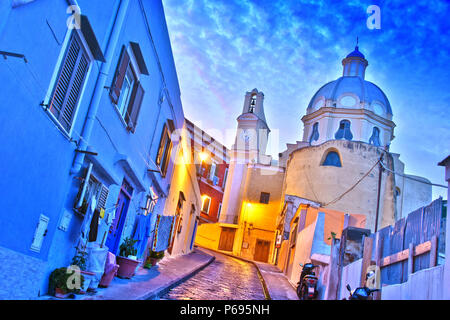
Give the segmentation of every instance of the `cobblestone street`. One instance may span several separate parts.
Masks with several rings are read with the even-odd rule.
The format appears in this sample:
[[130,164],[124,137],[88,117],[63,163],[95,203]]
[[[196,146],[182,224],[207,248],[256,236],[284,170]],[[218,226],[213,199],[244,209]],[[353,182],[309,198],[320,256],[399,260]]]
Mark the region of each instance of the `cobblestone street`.
[[265,298],[262,285],[254,265],[219,253],[208,251],[209,254],[214,254],[216,258],[214,262],[185,282],[174,288],[159,299],[176,300],[264,300]]

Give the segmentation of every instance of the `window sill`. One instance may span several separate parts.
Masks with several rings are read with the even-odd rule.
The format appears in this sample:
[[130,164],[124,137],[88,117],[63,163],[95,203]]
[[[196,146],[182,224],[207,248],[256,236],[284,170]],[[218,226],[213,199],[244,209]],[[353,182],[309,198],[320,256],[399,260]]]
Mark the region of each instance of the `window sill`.
[[75,140],[72,139],[71,135],[60,123],[49,109],[45,108],[44,107],[44,112],[46,113],[48,117],[53,123],[64,137],[70,142],[74,142]]

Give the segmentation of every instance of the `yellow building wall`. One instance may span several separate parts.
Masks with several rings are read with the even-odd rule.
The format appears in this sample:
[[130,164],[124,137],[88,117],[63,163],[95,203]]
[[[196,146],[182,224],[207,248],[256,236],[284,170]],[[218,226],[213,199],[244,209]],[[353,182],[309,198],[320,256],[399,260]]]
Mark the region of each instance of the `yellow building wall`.
[[[172,255],[182,255],[190,252],[190,245],[193,234],[195,222],[200,213],[201,207],[201,197],[199,187],[196,178],[196,168],[191,158],[191,153],[186,141],[188,141],[185,128],[177,133],[171,135],[174,140],[178,133],[182,137],[181,141],[177,143],[172,151],[171,158],[174,162],[174,167],[171,179],[171,187],[165,204],[164,211],[164,215],[175,215],[179,197],[181,190],[185,197],[181,213],[181,233],[175,231],[174,235],[175,239],[172,251]],[[192,205],[195,205],[195,212],[192,212]]]
[[197,234],[195,240],[195,244],[202,247],[214,250],[218,250],[219,243],[221,231],[221,228],[218,223],[203,223],[197,227]]

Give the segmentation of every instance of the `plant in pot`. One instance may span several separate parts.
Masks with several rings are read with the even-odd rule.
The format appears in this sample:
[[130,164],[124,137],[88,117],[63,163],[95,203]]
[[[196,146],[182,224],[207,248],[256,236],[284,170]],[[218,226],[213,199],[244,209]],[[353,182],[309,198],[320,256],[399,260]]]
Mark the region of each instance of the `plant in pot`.
[[59,298],[65,298],[74,293],[79,293],[80,289],[84,284],[84,276],[80,274],[79,277],[74,277],[74,270],[70,271],[65,267],[54,269],[54,271],[51,274],[49,280],[49,293]]
[[137,251],[134,247],[137,241],[128,237],[124,239],[124,242],[120,246],[119,256],[116,257],[117,263],[119,266],[117,273],[118,278],[124,278],[129,279],[133,276],[137,267],[141,261],[137,260],[136,253],[137,255]]
[[86,292],[89,287],[89,286],[95,275],[95,273],[88,271],[87,272],[86,260],[87,252],[83,251],[77,249],[77,253],[76,254],[73,258],[71,264],[72,265],[78,266],[80,270],[80,272],[84,277],[84,284],[81,288],[80,292],[78,293],[82,294],[86,293]]
[[144,267],[148,269],[157,264],[164,256],[164,251],[162,251],[156,252],[149,249],[149,254],[147,257]]

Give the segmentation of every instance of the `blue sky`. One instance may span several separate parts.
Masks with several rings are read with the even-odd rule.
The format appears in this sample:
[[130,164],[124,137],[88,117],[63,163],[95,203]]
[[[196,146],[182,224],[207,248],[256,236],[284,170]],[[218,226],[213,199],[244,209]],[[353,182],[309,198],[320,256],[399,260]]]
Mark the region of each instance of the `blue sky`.
[[[436,183],[444,184],[444,169],[436,164],[450,154],[450,5],[447,1],[383,1],[251,0],[163,0],[170,37],[180,84],[183,106],[186,117],[214,136],[236,127],[236,119],[242,110],[245,92],[257,88],[265,94],[264,108],[269,127],[273,130],[279,130],[279,149],[271,151],[273,156],[285,149],[285,145],[302,139],[303,129],[301,119],[312,96],[324,84],[341,76],[342,70],[341,60],[354,49],[356,37],[359,36],[359,48],[369,62],[365,79],[379,85],[390,100],[396,125],[391,151],[400,154],[407,173],[424,176]],[[370,4],[381,7],[381,30],[369,30],[365,24],[369,15],[365,12]],[[446,189],[433,188],[433,198],[442,195],[446,198]],[[224,137],[221,141],[230,148],[231,142]]]

